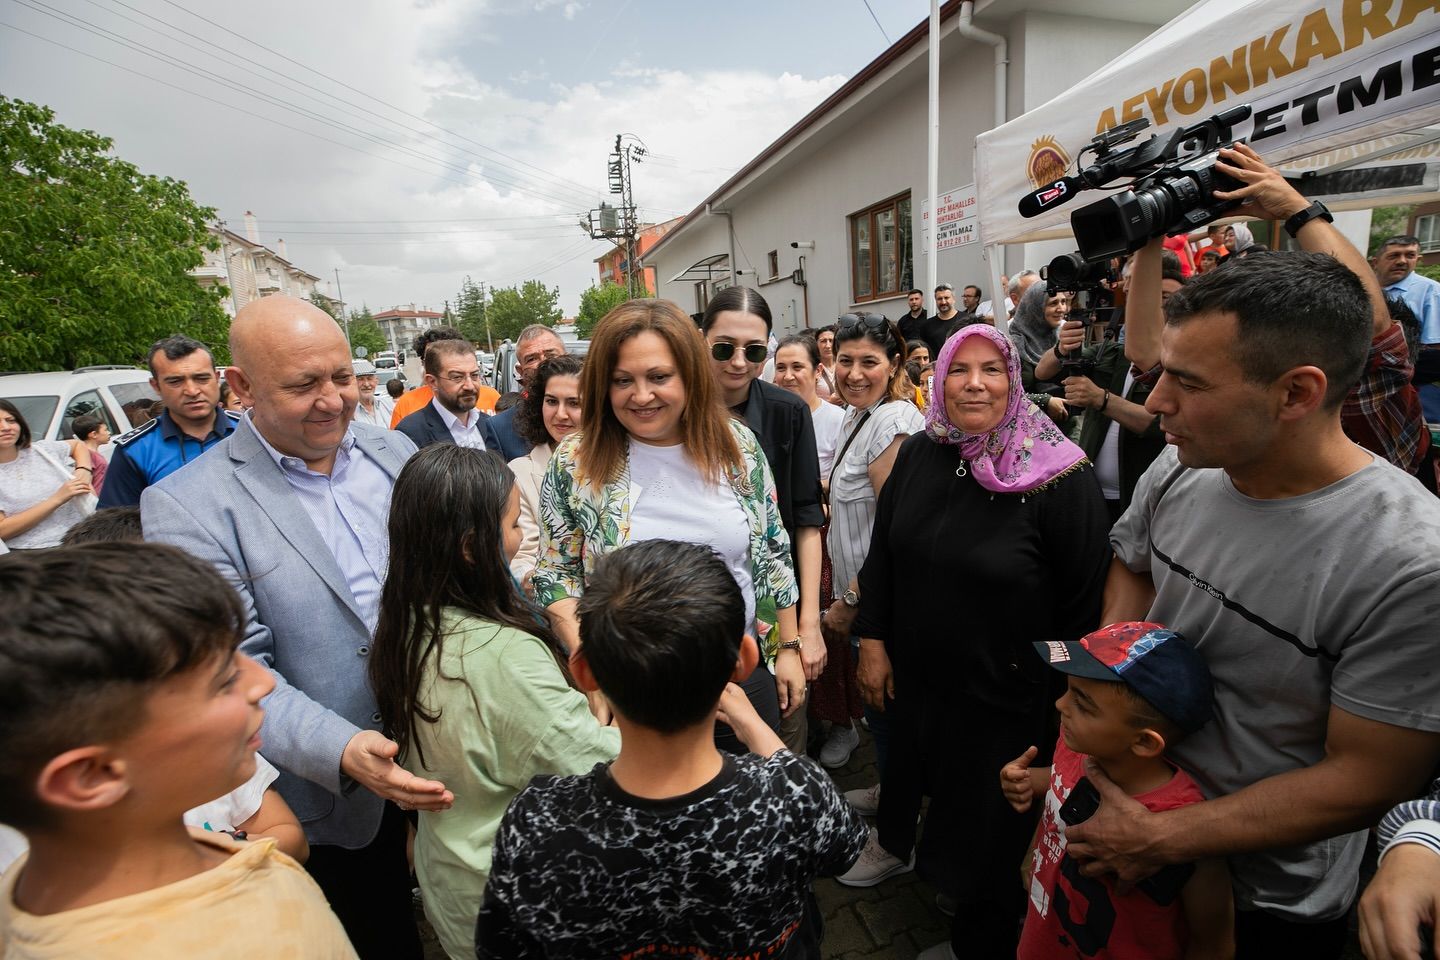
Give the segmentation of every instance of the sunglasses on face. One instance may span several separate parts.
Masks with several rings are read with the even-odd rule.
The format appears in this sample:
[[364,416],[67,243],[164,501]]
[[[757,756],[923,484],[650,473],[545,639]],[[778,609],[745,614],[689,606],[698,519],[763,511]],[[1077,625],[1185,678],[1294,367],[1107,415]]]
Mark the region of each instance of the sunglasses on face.
[[847,314],[840,317],[837,322],[837,335],[843,336],[851,332],[858,327],[864,330],[877,331],[886,331],[888,327],[888,320],[882,315],[871,313],[865,314]]
[[[768,351],[766,344],[756,343],[745,345],[742,351],[745,360],[750,363],[760,363],[766,360]],[[713,359],[722,362],[727,362],[734,356],[736,349],[736,344],[725,341],[713,343],[710,349]]]

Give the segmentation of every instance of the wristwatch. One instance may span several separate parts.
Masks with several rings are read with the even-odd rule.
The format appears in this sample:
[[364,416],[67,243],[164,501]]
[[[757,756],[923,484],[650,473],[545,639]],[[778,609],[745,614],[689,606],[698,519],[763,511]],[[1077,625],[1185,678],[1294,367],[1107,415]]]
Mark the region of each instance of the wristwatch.
[[779,642],[777,650],[790,649],[794,650],[798,652],[801,650],[802,640],[800,636],[797,636],[791,640]]
[[1284,222],[1284,229],[1293,239],[1303,227],[1314,219],[1321,218],[1333,224],[1334,216],[1323,202],[1316,200],[1303,210],[1293,215]]
[[847,589],[842,595],[841,599],[846,606],[853,608],[858,607],[860,601],[859,596],[855,590]]

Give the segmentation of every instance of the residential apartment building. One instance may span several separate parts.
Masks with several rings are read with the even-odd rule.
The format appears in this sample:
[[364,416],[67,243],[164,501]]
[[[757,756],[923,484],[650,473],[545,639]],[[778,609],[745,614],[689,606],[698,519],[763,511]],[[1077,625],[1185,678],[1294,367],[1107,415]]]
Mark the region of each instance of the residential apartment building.
[[410,350],[415,337],[427,329],[444,323],[445,316],[443,312],[438,312],[425,308],[418,308],[413,303],[406,306],[398,306],[374,315],[391,350]]
[[279,293],[305,299],[318,297],[329,301],[337,310],[344,305],[330,294],[329,282],[296,266],[288,260],[284,239],[277,240],[274,250],[260,242],[258,225],[253,214],[247,212],[245,219],[245,236],[237,234],[221,226],[213,226],[209,230],[219,243],[218,249],[204,251],[205,262],[190,273],[204,287],[224,287],[230,292],[222,301],[222,307],[231,317],[252,300]]

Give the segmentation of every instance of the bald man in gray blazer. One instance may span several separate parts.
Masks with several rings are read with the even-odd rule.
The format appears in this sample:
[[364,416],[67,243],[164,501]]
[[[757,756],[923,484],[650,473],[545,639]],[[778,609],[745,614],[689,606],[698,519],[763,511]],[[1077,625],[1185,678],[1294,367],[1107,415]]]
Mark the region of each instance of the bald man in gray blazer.
[[358,395],[346,341],[331,317],[304,301],[275,295],[250,304],[237,315],[231,330],[232,365],[226,379],[251,408],[227,439],[141,496],[145,539],[173,544],[214,564],[237,588],[250,616],[241,650],[273,671],[277,689],[266,699],[261,752],[282,771],[276,786],[301,821],[312,849],[307,867],[321,885],[361,957],[421,957],[413,916],[405,857],[404,809],[442,809],[454,800],[442,784],[417,777],[394,763],[396,745],[384,735],[366,671],[388,556],[388,509],[391,486],[416,446],[399,433],[351,420]]

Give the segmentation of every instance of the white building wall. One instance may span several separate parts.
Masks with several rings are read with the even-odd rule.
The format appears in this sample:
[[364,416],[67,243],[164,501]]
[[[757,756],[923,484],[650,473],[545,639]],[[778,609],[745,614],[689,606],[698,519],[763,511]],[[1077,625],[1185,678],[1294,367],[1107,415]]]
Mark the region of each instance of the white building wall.
[[[805,326],[805,297],[808,293],[810,327],[824,326],[843,313],[862,308],[897,318],[906,310],[904,296],[856,304],[852,298],[848,216],[906,190],[911,192],[914,284],[924,289],[927,272],[919,221],[926,187],[927,53],[923,42],[818,122],[723,197],[716,207],[732,211],[740,282],[760,290],[772,307],[778,332]],[[1046,102],[1149,35],[1157,25],[1048,13],[1027,12],[981,26],[1006,36],[1009,46],[1008,104],[1011,117]],[[952,18],[942,29],[940,97],[941,121],[940,190],[972,184],[974,139],[993,126],[994,53],[990,47],[957,35]],[[677,301],[688,313],[700,312],[693,281],[673,282],[669,279],[703,258],[730,252],[726,217],[700,214],[645,260],[657,269],[660,296]],[[940,252],[937,278],[957,287],[974,282],[990,297],[989,268],[978,244]],[[1038,266],[1057,254],[1073,250],[1073,242],[1007,247],[1002,260],[1008,271]],[[767,253],[778,251],[780,281],[770,282]],[[804,256],[808,291],[789,279]],[[815,241],[814,250],[791,248],[791,241]],[[1063,144],[1073,154],[1082,144]],[[927,310],[934,307],[927,290]]]

